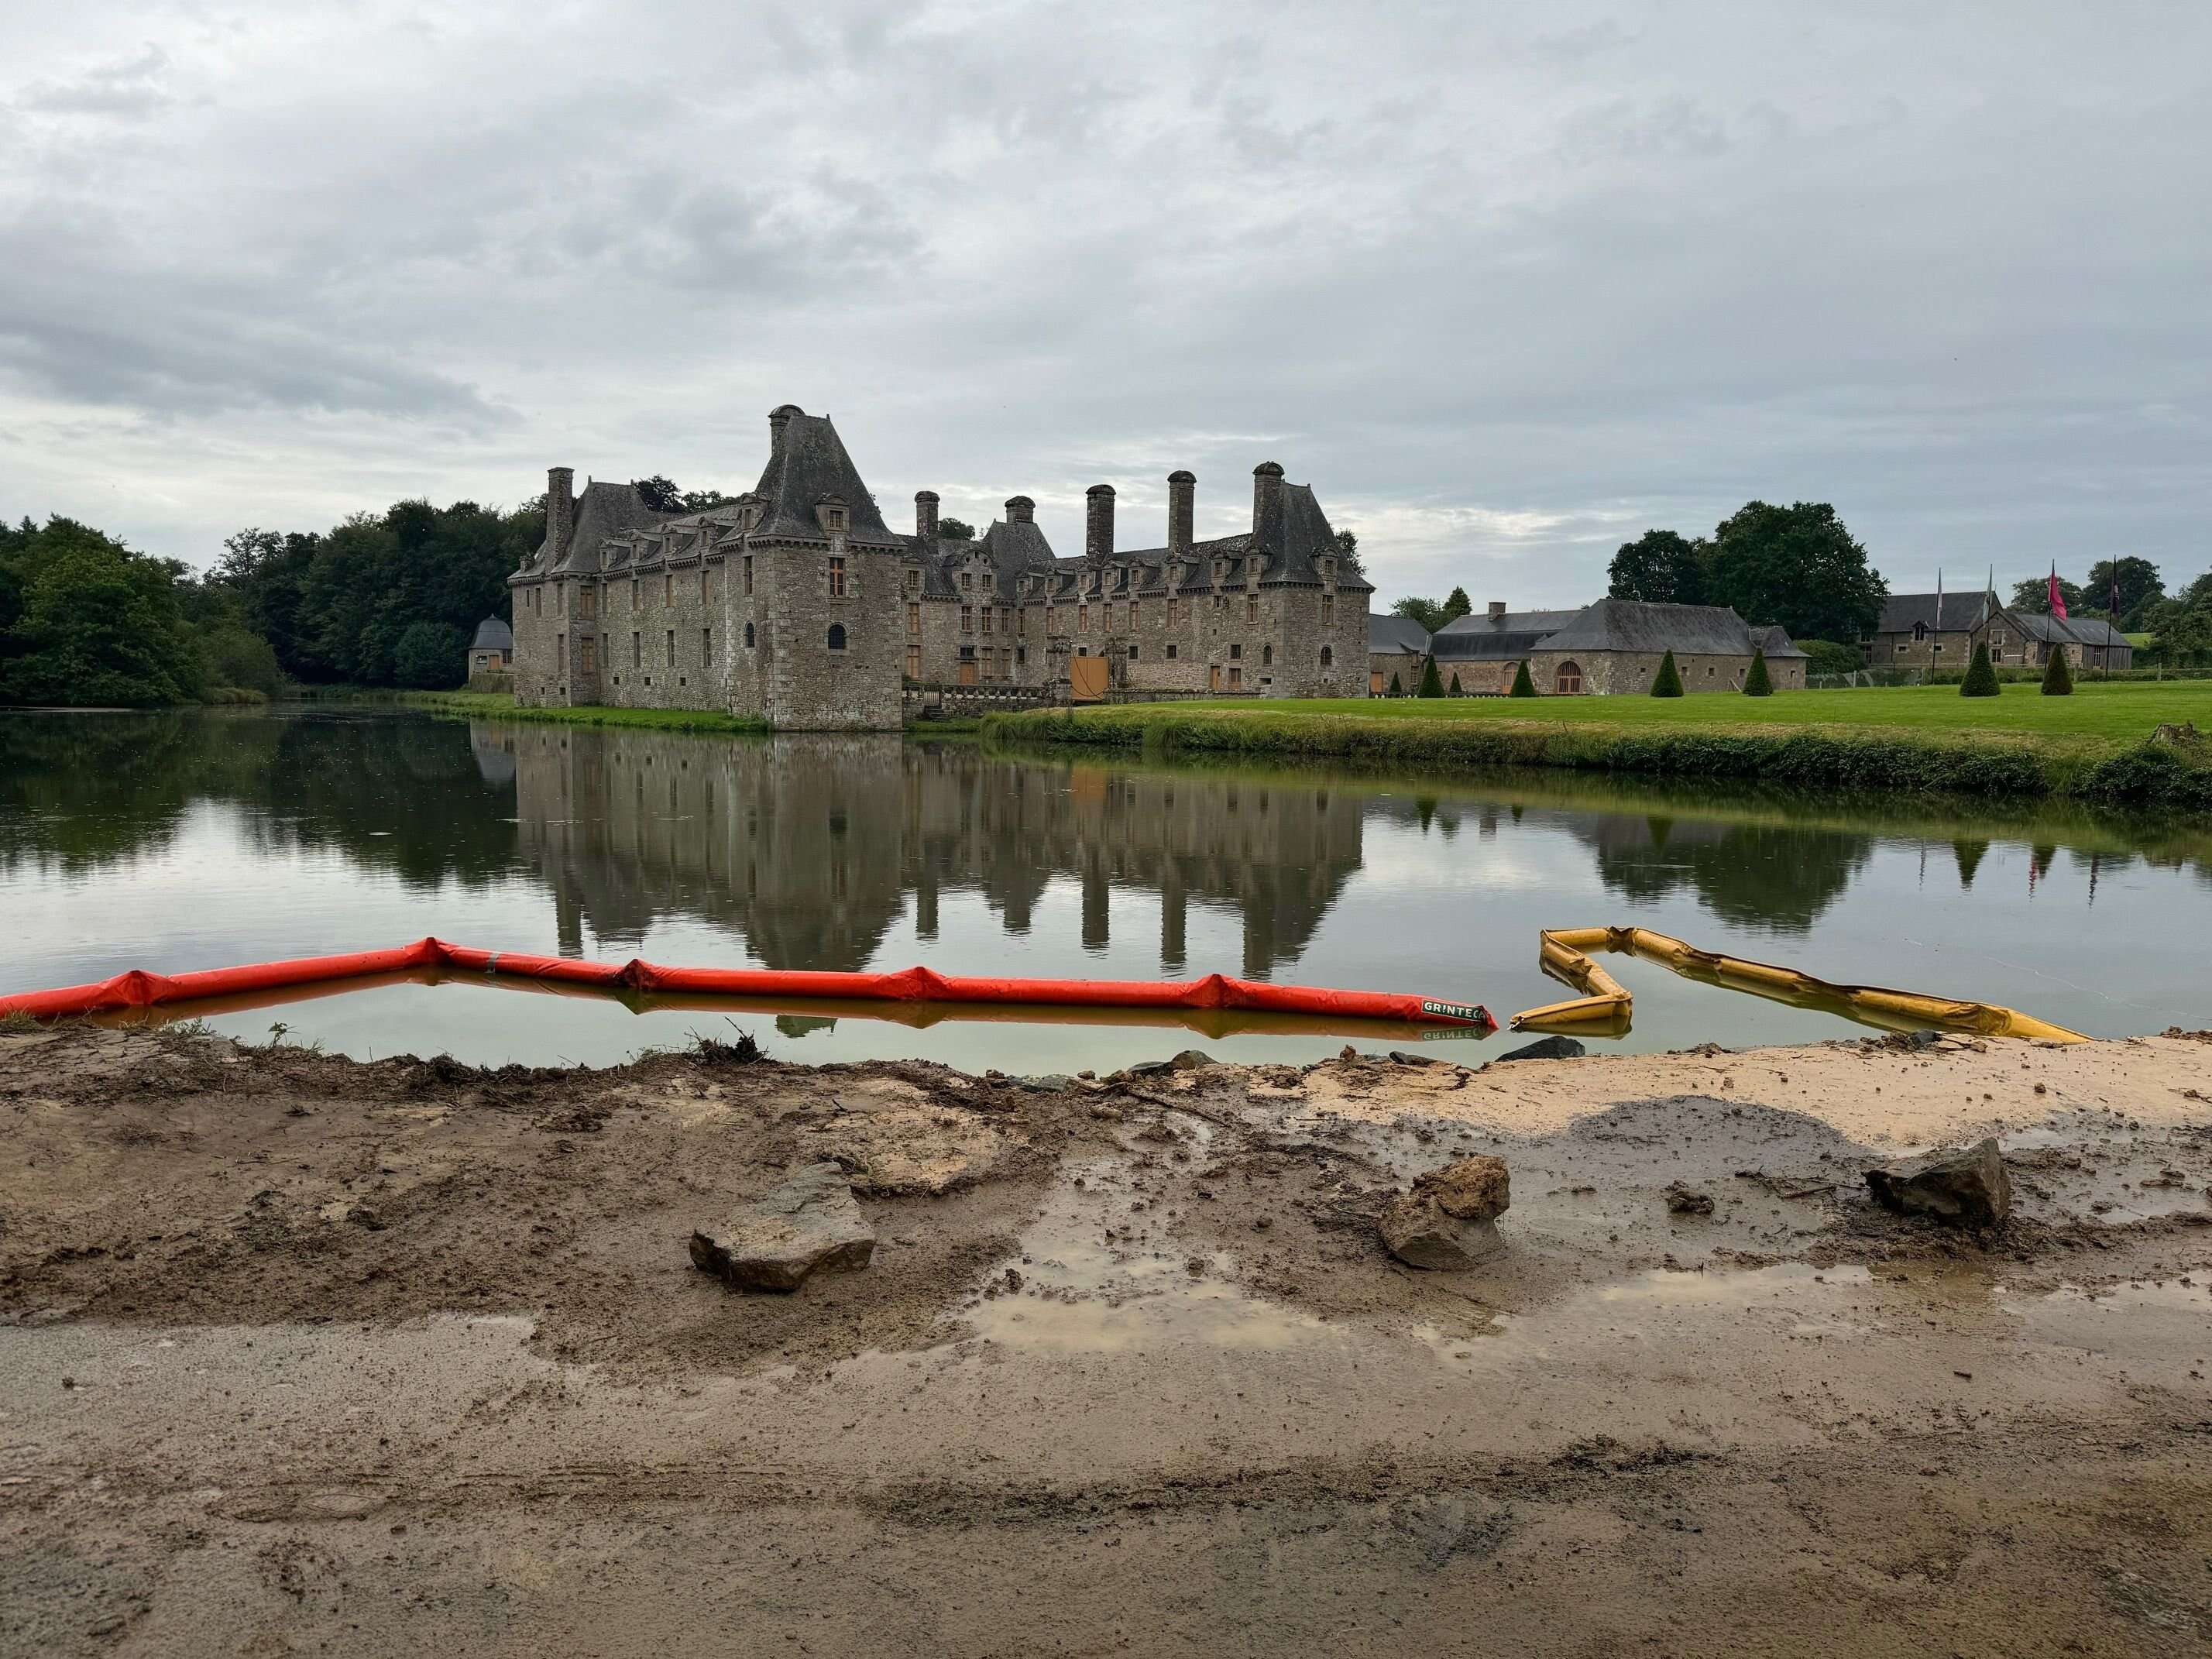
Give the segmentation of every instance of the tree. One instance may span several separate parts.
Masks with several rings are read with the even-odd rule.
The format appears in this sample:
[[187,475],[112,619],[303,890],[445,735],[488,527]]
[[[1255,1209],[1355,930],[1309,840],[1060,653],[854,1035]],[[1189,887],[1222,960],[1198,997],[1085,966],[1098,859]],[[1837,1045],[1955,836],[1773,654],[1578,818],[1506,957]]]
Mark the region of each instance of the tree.
[[[2142,557],[2130,556],[2100,561],[2092,565],[2084,585],[2083,599],[2091,611],[2106,614],[2114,627],[2124,631],[2142,628],[2166,595],[2159,568]],[[2115,588],[2119,599],[2117,611],[2112,608]]]
[[[2048,575],[2027,579],[2014,584],[2010,608],[2028,614],[2049,614]],[[2057,580],[2060,592],[2069,614],[2080,614],[2088,605],[2089,601],[2082,588],[2062,577]]]
[[1348,529],[1341,529],[1335,532],[1335,537],[1341,556],[1357,570],[1358,567],[1358,538],[1355,532]]
[[1851,536],[1829,504],[1800,502],[1786,507],[1753,501],[1718,525],[1714,534],[1704,603],[1733,607],[1748,623],[1782,625],[1791,635],[1855,641],[1870,635],[1887,594],[1887,585],[1869,564],[1866,549]]
[[2068,653],[2063,646],[2053,645],[2051,648],[2045,672],[2040,688],[2042,695],[2048,696],[2072,696],[2074,685]]
[[1464,587],[1455,585],[1444,601],[1442,609],[1442,613],[1446,622],[1471,614],[1472,603]]
[[1961,683],[1960,695],[1969,697],[1995,697],[1999,696],[2001,689],[1984,641],[1978,641],[1967,671]]
[[41,529],[27,521],[0,544],[0,564],[9,570],[9,625],[0,637],[0,701],[77,706],[158,706],[196,700],[204,682],[198,640],[181,613],[176,590],[180,565],[142,556],[118,540],[76,521],[56,515]]
[[409,623],[398,635],[392,648],[392,677],[400,686],[416,690],[447,690],[459,685],[465,678],[469,637],[452,626],[428,620],[420,620]]
[[1609,596],[1650,603],[1705,604],[1705,566],[1712,549],[1703,538],[1693,542],[1670,530],[1651,530],[1634,542],[1621,544],[1609,565]]
[[651,477],[631,480],[631,486],[647,507],[656,511],[675,513],[682,511],[682,493],[677,485],[664,475],[654,475]]
[[1394,670],[1388,690],[1388,696],[1395,698],[1403,695],[1400,675]]
[[1443,606],[1438,601],[1409,594],[1396,600],[1392,606],[1393,614],[1415,621],[1425,631],[1432,634],[1440,630],[1448,618],[1444,616]]
[[1651,686],[1650,695],[1660,698],[1676,698],[1685,696],[1683,685],[1671,647],[1665,653]]
[[2160,621],[2153,641],[2162,656],[2170,660],[2179,654],[2212,652],[2212,605],[2174,608]]
[[686,514],[696,514],[732,504],[738,499],[718,489],[708,489],[684,492],[681,498],[681,510]]
[[1808,654],[1808,672],[1815,674],[1835,675],[1856,672],[1865,665],[1863,652],[1859,647],[1820,639],[1805,638],[1794,642]]
[[939,520],[937,530],[939,539],[970,542],[976,538],[976,531],[972,525],[954,517],[945,517]]
[[1743,689],[1745,695],[1756,697],[1771,696],[1773,689],[1762,647],[1755,648],[1754,653]]
[[1417,696],[1422,698],[1441,698],[1445,695],[1436,662],[1432,656],[1425,659],[1423,673]]
[[1534,698],[1538,695],[1532,681],[1527,660],[1523,659],[1517,664],[1509,696],[1514,698]]

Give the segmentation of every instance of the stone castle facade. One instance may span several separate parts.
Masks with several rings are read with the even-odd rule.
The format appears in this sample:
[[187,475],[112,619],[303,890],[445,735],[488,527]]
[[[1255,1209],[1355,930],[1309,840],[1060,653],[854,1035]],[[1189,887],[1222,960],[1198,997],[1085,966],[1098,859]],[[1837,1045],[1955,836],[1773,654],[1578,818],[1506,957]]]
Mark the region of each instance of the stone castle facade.
[[1365,696],[1370,585],[1339,543],[1310,486],[1288,483],[1273,461],[1254,469],[1251,530],[1202,542],[1193,538],[1196,479],[1187,471],[1170,475],[1165,544],[1131,552],[1115,547],[1115,490],[1103,483],[1089,490],[1084,553],[1059,556],[1035,523],[1033,501],[1018,495],[981,538],[955,540],[939,535],[937,495],[919,492],[911,535],[886,526],[830,420],[785,404],[769,416],[771,455],[757,487],[731,504],[678,516],[649,508],[630,485],[592,483],[578,496],[569,468],[550,470],[544,544],[513,576],[515,692],[521,703],[725,709],[788,730],[897,730],[908,684],[1008,685],[1053,698],[1133,693]]

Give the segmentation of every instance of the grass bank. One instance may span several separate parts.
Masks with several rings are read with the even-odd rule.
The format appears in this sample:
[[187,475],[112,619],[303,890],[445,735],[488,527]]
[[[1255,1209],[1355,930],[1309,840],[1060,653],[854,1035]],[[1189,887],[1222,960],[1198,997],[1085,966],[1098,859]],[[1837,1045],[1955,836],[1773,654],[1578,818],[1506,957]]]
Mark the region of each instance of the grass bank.
[[2063,798],[2138,810],[2212,811],[2212,767],[2148,738],[2160,723],[2212,724],[2212,682],[2083,685],[2072,698],[2044,698],[2034,686],[2007,687],[1996,699],[1965,699],[1944,687],[1800,691],[1761,700],[1717,693],[1671,700],[1645,698],[1283,701],[1142,705],[989,715],[985,730],[993,738],[1173,752],[1334,759],[1413,768],[1532,767],[1604,771],[1686,780],[1736,779],[1802,787],[1907,791],[1984,797]]
[[520,707],[510,693],[454,691],[392,693],[392,700],[402,705],[457,718],[492,718],[574,726],[759,735],[770,729],[759,720],[711,710],[632,708],[597,706]]

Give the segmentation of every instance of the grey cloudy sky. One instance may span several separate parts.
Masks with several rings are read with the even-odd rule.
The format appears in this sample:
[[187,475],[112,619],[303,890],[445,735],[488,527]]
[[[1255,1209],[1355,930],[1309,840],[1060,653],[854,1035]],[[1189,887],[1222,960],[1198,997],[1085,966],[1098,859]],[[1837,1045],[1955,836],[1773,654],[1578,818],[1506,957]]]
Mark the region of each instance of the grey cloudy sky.
[[2183,579],[2206,567],[2212,461],[2212,9],[2199,0],[1642,3],[939,4],[319,0],[94,0],[9,9],[0,76],[0,514],[73,514],[200,564],[240,525],[313,528],[406,495],[511,502],[542,488],[545,465],[741,489],[758,473],[773,404],[830,411],[895,526],[923,486],[979,526],[1022,490],[1062,551],[1079,547],[1083,489],[1115,483],[1125,546],[1164,540],[1165,473],[1197,471],[1201,535],[1247,520],[1251,465],[1275,458],[1359,535],[1382,597],[1466,583],[1474,598],[1565,603],[1595,596],[1613,547],[1652,525],[1700,532],[1747,498],[1832,500],[1898,587],[2142,552]]

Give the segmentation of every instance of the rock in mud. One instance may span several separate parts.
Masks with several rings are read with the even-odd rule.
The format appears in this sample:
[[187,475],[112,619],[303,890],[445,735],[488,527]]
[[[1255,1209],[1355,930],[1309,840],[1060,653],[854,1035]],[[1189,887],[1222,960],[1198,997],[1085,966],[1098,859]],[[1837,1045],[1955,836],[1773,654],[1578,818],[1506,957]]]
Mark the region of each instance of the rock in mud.
[[1948,1224],[1977,1227],[1996,1226],[2008,1218],[2013,1202],[2009,1181],[1996,1139],[1986,1139],[1966,1151],[1935,1156],[1912,1169],[1899,1170],[1877,1169],[1865,1171],[1865,1179],[1875,1200],[1899,1213],[1926,1215]]
[[877,1239],[851,1192],[848,1176],[837,1163],[821,1163],[806,1167],[783,1185],[738,1209],[718,1234],[695,1231],[689,1245],[694,1264],[744,1291],[794,1291],[814,1271],[860,1268],[868,1266]]
[[1495,1218],[1510,1206],[1510,1176],[1505,1163],[1493,1157],[1477,1155],[1419,1176],[1409,1192],[1396,1199],[1384,1213],[1380,1228],[1383,1243],[1396,1258],[1417,1267],[1443,1270],[1464,1269],[1503,1247]]
[[1692,1188],[1684,1183],[1678,1182],[1670,1185],[1667,1193],[1668,1208],[1671,1213],[1680,1215],[1711,1216],[1715,1209],[1714,1200],[1709,1194]]
[[1553,1035],[1499,1056],[1493,1063],[1539,1059],[1568,1059],[1582,1057],[1587,1053],[1585,1045],[1577,1039]]

